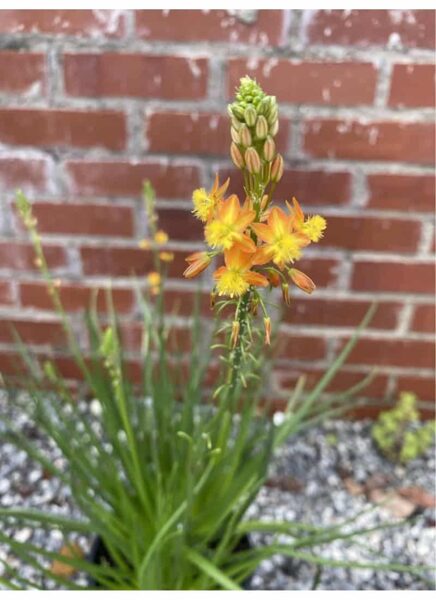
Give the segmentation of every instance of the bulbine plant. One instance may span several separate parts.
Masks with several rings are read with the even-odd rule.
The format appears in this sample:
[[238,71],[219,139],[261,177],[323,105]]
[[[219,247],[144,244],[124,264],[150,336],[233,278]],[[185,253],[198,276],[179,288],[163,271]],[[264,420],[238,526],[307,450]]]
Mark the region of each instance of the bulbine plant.
[[[268,297],[270,289],[280,286],[285,306],[290,304],[290,283],[311,294],[316,287],[309,277],[293,266],[307,246],[320,240],[327,224],[321,216],[306,217],[295,198],[284,207],[273,206],[273,191],[283,172],[283,161],[274,144],[280,121],[277,102],[249,78],[244,78],[229,109],[232,141],[230,155],[244,177],[245,199],[227,193],[229,183],[216,180],[211,190],[198,189],[193,192],[194,216],[203,222],[207,249],[189,256],[184,276],[191,279],[216,262],[211,302],[217,316],[213,344],[206,342],[199,307],[192,316],[189,361],[172,347],[172,317],[165,314],[165,282],[172,255],[165,245],[169,238],[159,227],[151,183],[144,184],[144,195],[150,235],[140,246],[153,255],[154,269],[137,289],[142,312],[142,382],[139,386],[132,382],[120,335],[120,325],[108,291],[106,301],[108,317],[99,316],[95,301],[86,315],[88,349],[81,349],[61,302],[59,282],[51,279],[30,203],[19,193],[16,205],[35,246],[36,259],[63,324],[70,351],[92,395],[92,412],[78,400],[59,372],[55,359],[36,360],[18,341],[32,376],[28,383],[29,398],[21,403],[41,432],[50,438],[64,458],[65,468],[60,468],[5,417],[4,437],[24,450],[51,475],[68,486],[82,517],[77,519],[27,508],[0,509],[0,540],[40,575],[31,581],[13,570],[3,558],[2,585],[13,588],[43,588],[45,578],[64,588],[180,590],[241,589],[263,559],[279,553],[320,565],[405,571],[420,574],[421,568],[384,562],[359,564],[325,559],[316,549],[337,538],[352,539],[375,530],[359,528],[349,521],[326,528],[300,523],[248,519],[246,513],[264,483],[274,451],[299,431],[351,407],[353,395],[365,387],[368,379],[335,398],[321,402],[319,398],[342,365],[374,311],[374,307],[313,390],[305,392],[303,379],[298,383],[279,426],[270,419],[269,407],[262,397],[263,374],[270,372],[264,351],[277,331]],[[29,541],[24,543],[8,536],[6,527],[19,523],[46,529],[57,528],[64,534],[64,552],[55,552]],[[79,552],[75,543],[78,533],[100,538],[108,557],[94,564]],[[212,356],[218,355],[223,369],[214,379],[211,396],[204,398],[205,379]],[[264,546],[252,546],[247,536],[254,531],[269,534]],[[49,566],[55,561],[75,573],[68,577]],[[78,572],[88,575],[87,583],[76,576]]]

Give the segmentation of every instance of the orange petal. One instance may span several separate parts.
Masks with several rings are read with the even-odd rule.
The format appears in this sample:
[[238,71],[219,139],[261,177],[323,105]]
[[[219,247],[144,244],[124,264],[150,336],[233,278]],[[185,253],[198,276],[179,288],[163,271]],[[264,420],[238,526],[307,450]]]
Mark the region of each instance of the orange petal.
[[249,253],[253,254],[256,250],[256,246],[254,242],[248,235],[244,234],[240,234],[240,238],[239,236],[238,239],[237,243],[240,247],[241,251],[245,253]]
[[293,235],[298,238],[299,243],[301,247],[304,247],[310,244],[311,242],[310,238],[305,235],[301,233],[294,233]]
[[252,257],[252,264],[255,265],[263,265],[269,262],[270,262],[272,253],[268,246],[261,246]]
[[217,191],[219,185],[219,181],[218,174],[216,174],[215,177],[214,183],[210,192],[210,195],[214,195]]
[[284,233],[290,230],[290,223],[289,219],[286,215],[283,210],[275,206],[271,211],[271,213],[269,218],[268,223],[272,230],[276,233]]
[[298,222],[303,222],[304,220],[304,214],[302,210],[300,205],[295,197],[292,198],[293,206],[293,212]]
[[242,231],[247,228],[247,227],[254,219],[256,215],[255,211],[250,211],[242,212],[242,210],[239,216],[235,222],[235,227],[241,231]]
[[225,263],[228,268],[244,269],[248,269],[251,265],[251,253],[244,250],[240,243],[235,243],[230,250],[225,251],[224,256]]
[[231,223],[235,223],[239,215],[240,209],[240,205],[238,197],[234,194],[222,203],[221,208],[221,212],[220,216],[223,221]]
[[196,252],[191,254],[185,258],[185,261],[189,263],[191,263],[198,260],[203,256],[203,252],[199,251]]
[[244,279],[251,285],[259,286],[261,287],[265,287],[269,285],[268,279],[263,275],[259,273],[253,271],[249,271],[245,274]]
[[270,226],[263,223],[252,223],[251,226],[252,229],[259,238],[263,241],[269,243],[273,243],[274,239],[274,235],[272,230],[271,230]]
[[213,274],[213,278],[215,279],[219,279],[227,270],[225,266],[220,266]]
[[224,183],[216,192],[216,196],[219,197],[220,197],[224,196],[225,192],[226,192],[230,182],[230,178],[228,178]]

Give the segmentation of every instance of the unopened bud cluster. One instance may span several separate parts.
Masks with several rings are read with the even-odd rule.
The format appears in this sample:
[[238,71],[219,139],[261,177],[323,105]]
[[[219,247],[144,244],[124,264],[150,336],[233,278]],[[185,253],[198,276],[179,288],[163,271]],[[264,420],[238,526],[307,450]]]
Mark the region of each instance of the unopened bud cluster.
[[248,77],[244,77],[236,93],[236,100],[228,106],[228,112],[231,119],[231,142],[230,155],[237,168],[246,170],[251,174],[257,175],[261,173],[264,179],[268,179],[275,182],[279,181],[283,173],[283,159],[276,151],[276,146],[274,138],[279,129],[278,108],[275,96],[267,96],[255,81]]

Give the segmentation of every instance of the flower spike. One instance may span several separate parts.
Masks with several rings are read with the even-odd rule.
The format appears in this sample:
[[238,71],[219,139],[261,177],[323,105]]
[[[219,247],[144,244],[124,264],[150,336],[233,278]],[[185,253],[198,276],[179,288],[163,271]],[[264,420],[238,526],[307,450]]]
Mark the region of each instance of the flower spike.
[[[327,222],[320,214],[306,217],[296,198],[286,202],[286,209],[273,204],[273,194],[277,183],[282,180],[285,164],[277,144],[276,136],[279,130],[279,111],[276,98],[265,93],[256,81],[247,76],[242,78],[235,94],[235,101],[228,105],[230,121],[230,157],[243,176],[245,199],[243,203],[234,193],[226,197],[229,180],[220,185],[217,175],[210,191],[200,188],[193,192],[194,215],[204,223],[204,236],[208,249],[188,256],[184,277],[194,278],[208,267],[213,258],[222,256],[224,263],[213,272],[214,285],[211,295],[211,308],[215,305],[217,296],[228,298],[218,306],[235,305],[231,337],[231,348],[248,347],[252,329],[250,321],[255,319],[261,307],[264,318],[265,344],[271,343],[271,322],[260,288],[280,288],[285,306],[291,305],[289,280],[309,295],[316,287],[311,279],[292,265],[302,257],[305,247],[320,240],[324,234]],[[239,369],[235,369],[228,381],[232,382]]]

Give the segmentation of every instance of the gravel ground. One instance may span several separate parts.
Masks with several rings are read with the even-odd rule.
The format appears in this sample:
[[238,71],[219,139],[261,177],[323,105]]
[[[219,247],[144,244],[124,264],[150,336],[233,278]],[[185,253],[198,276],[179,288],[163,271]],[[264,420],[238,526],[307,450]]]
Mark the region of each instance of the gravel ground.
[[[272,467],[271,478],[250,510],[250,516],[263,519],[275,518],[324,526],[331,526],[366,510],[352,527],[371,527],[387,521],[397,520],[401,525],[393,529],[374,532],[352,543],[348,540],[338,540],[315,551],[317,555],[328,559],[365,562],[381,562],[380,554],[394,563],[435,566],[436,531],[434,507],[419,507],[398,498],[393,508],[380,507],[373,503],[380,490],[406,488],[425,490],[432,496],[435,492],[435,461],[434,448],[406,467],[394,466],[379,456],[370,439],[370,422],[335,421],[309,431],[289,441],[280,452]],[[326,568],[320,569],[304,561],[277,556],[262,563],[252,580],[252,588],[265,590],[322,589],[344,590],[433,589],[433,585],[414,576],[370,569]],[[76,515],[68,489],[55,479],[46,478],[42,470],[22,452],[2,441],[0,436],[0,507],[33,507],[68,515]],[[30,541],[56,551],[62,544],[62,533],[54,529],[48,533],[39,528],[17,527],[7,532],[19,541]],[[48,452],[58,466],[62,466],[62,459],[47,441],[39,437],[23,413],[14,415],[15,423],[36,441],[39,447]],[[0,576],[5,561],[23,576],[32,578],[33,568],[20,564],[0,543]],[[412,521],[393,516],[392,510],[412,513]],[[6,406],[4,397],[0,396],[0,435],[1,430],[1,415]],[[78,543],[85,549],[90,545],[87,539],[79,538]],[[255,544],[266,539],[259,535],[252,538]]]

